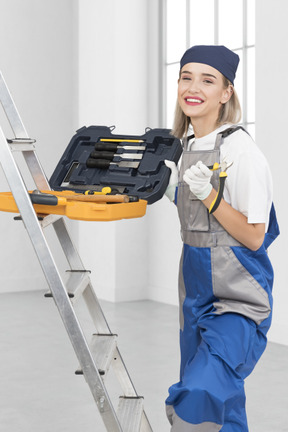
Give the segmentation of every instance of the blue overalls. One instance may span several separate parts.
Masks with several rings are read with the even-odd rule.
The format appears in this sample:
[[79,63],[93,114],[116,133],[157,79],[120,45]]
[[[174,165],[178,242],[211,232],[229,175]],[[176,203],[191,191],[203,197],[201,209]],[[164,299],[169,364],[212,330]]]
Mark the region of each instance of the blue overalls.
[[[166,405],[168,419],[172,425],[171,432],[248,432],[245,405],[244,379],[250,374],[266,347],[266,335],[271,323],[273,272],[266,250],[279,233],[274,207],[271,208],[269,228],[262,246],[256,251],[249,250],[228,234],[190,190],[188,185],[183,181],[183,175],[186,169],[200,160],[208,166],[220,161],[220,147],[226,136],[236,129],[230,128],[217,135],[214,149],[210,151],[188,151],[184,148],[179,177],[177,204],[180,221],[183,244],[179,275],[180,331],[181,364],[180,371],[180,381],[170,387]],[[218,175],[214,173],[211,181],[214,188],[218,189]]]

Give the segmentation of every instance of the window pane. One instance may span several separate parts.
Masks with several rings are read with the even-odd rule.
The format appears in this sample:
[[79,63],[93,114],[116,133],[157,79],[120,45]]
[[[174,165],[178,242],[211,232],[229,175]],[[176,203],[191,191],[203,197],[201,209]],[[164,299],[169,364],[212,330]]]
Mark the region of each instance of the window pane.
[[254,45],[255,43],[255,0],[247,0],[247,44],[250,45]]
[[[219,44],[227,46],[227,48],[234,49],[241,47],[243,43],[243,0],[233,0],[231,3],[231,0],[219,0]],[[233,7],[230,6],[233,3]]]
[[178,85],[177,85],[179,74],[179,66],[178,64],[176,65],[171,65],[167,67],[167,73],[166,96],[166,108],[167,106],[166,113],[166,127],[170,129],[172,128],[174,119],[174,113],[176,104],[177,96],[177,89]]
[[[200,0],[190,0],[190,46],[197,45],[210,45],[214,43],[214,0],[198,1]],[[205,17],[204,26],[203,23],[203,17]]]
[[186,48],[186,0],[167,0],[167,27],[166,40],[167,46],[166,59],[168,63],[177,61],[178,62],[183,54]]
[[248,49],[247,50],[247,121],[250,122],[254,122],[255,120],[255,48],[250,48]]
[[243,54],[242,50],[237,51],[238,56],[239,54],[240,60],[239,65],[237,70],[236,77],[234,83],[234,87],[236,92],[238,96],[242,111],[243,109]]

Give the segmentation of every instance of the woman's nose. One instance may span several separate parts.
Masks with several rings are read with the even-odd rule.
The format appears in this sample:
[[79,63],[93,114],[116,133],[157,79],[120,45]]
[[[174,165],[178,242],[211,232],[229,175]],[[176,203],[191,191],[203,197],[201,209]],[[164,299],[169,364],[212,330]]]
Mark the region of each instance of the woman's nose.
[[188,91],[192,93],[199,92],[199,82],[198,84],[197,80],[193,80],[193,81],[191,80],[190,84],[189,89]]

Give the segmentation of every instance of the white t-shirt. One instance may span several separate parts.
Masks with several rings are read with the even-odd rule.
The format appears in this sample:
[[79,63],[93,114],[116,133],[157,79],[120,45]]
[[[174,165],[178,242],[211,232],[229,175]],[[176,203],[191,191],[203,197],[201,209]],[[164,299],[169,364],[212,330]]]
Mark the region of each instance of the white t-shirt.
[[[220,148],[220,162],[224,159],[233,162],[233,165],[227,169],[227,176],[223,196],[225,201],[248,218],[248,223],[266,223],[266,231],[269,223],[269,216],[272,203],[272,197],[273,191],[272,178],[268,163],[265,157],[253,140],[246,132],[240,129],[225,138],[223,143]],[[232,126],[227,124],[220,127],[208,135],[189,142],[188,149],[195,150],[210,150],[214,148],[217,133],[226,129]]]

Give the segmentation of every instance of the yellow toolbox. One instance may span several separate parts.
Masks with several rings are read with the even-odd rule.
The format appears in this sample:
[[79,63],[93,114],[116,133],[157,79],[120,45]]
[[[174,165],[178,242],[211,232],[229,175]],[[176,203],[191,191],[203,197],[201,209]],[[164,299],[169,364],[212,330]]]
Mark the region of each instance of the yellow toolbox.
[[[79,194],[72,191],[42,191],[37,193],[30,191],[29,193],[35,210],[39,217],[51,214],[66,216],[71,219],[89,221],[110,221],[122,219],[136,218],[144,216],[146,212],[147,200],[139,200],[135,202],[112,202],[114,201],[107,202],[110,196],[100,195],[89,195]],[[11,192],[2,192],[0,195],[0,211],[19,213],[17,205]],[[99,200],[100,196],[103,200]]]

